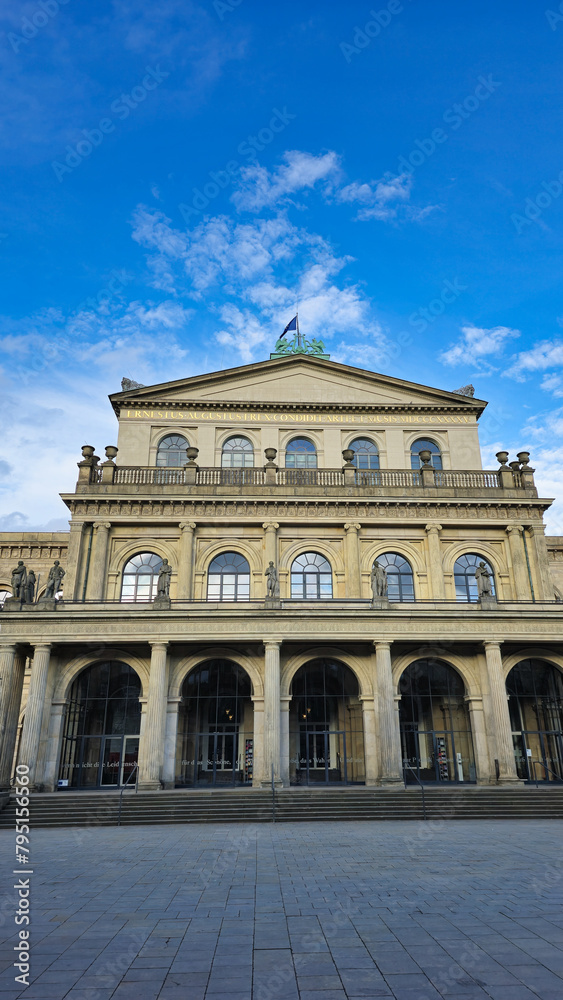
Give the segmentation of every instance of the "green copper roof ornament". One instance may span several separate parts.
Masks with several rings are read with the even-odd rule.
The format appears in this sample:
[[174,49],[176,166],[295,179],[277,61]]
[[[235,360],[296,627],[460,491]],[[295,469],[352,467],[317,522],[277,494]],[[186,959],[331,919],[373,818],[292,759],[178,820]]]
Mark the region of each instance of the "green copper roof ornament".
[[[295,317],[288,323],[283,332],[276,342],[274,350],[270,355],[270,360],[276,359],[292,355],[307,355],[317,357],[326,360],[330,360],[330,355],[325,353],[325,347],[323,342],[319,339],[305,339],[299,329],[298,315],[297,311]],[[284,340],[285,337],[288,332],[294,332],[294,336],[292,340]]]

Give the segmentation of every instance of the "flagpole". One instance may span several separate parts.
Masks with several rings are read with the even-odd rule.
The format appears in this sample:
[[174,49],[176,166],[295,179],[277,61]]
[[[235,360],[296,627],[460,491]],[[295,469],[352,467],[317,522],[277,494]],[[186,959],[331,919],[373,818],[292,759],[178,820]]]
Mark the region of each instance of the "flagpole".
[[298,314],[298,310],[296,310],[296,320],[297,330],[298,346],[302,348],[302,340],[299,327]]

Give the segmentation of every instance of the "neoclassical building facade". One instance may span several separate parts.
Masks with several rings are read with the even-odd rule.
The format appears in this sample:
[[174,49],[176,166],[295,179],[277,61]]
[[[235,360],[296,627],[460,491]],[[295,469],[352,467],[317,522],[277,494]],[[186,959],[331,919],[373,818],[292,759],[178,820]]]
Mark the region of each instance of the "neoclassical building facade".
[[456,393],[394,379],[308,355],[294,354],[238,368],[147,387],[134,385],[109,397],[118,421],[117,443],[98,459],[94,446],[84,445],[75,491],[62,495],[71,515],[69,533],[0,535],[0,722],[2,729],[0,788],[8,788],[16,761],[27,764],[36,790],[111,789],[136,781],[142,789],[331,785],[510,784],[563,778],[563,538],[545,538],[543,517],[552,500],[538,497],[528,454],[498,453],[499,468],[482,470],[477,424],[486,404],[464,391]]

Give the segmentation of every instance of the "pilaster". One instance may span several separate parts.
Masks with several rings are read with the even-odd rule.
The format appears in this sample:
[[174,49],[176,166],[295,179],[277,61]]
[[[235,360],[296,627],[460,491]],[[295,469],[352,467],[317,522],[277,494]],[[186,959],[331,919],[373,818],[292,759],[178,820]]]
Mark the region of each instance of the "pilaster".
[[490,742],[495,750],[494,757],[499,761],[499,782],[505,784],[518,783],[508,703],[506,686],[504,678],[500,643],[493,641],[485,641],[484,645],[491,700],[492,713],[494,721],[494,732],[491,736]]
[[177,583],[177,599],[193,600],[193,560],[194,536],[197,525],[192,521],[180,522],[179,528],[180,532],[178,554]]
[[344,524],[345,536],[346,566],[346,597],[352,599],[361,597],[360,558],[360,551],[359,532],[362,526],[357,522],[349,522]]
[[444,575],[441,549],[440,534],[442,528],[442,524],[428,524],[424,527],[427,534],[429,557],[430,578],[432,591],[431,595],[434,599],[441,600],[445,599]]
[[274,783],[280,787],[282,783],[280,765],[281,731],[280,670],[280,651],[282,639],[274,641],[265,640],[264,703],[264,740],[263,755],[264,763],[262,781],[263,785],[270,785],[273,777]]
[[403,785],[403,775],[398,706],[396,700],[392,672],[391,643],[375,641],[376,662],[375,666],[376,674],[375,679],[377,730],[380,752],[380,767],[379,782],[385,785]]
[[94,529],[95,534],[93,548],[93,552],[87,589],[87,599],[97,601],[103,601],[105,594],[106,571],[108,547],[109,543],[109,534],[111,527],[111,522],[95,522]]

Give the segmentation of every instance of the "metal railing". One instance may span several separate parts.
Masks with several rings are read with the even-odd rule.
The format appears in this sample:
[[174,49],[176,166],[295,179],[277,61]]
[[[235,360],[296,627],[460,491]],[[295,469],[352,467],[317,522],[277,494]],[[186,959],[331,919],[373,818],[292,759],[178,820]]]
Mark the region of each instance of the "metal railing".
[[120,790],[119,806],[118,811],[117,825],[120,826],[121,824],[123,797],[124,789],[128,786],[132,776],[135,775],[135,794],[138,790],[138,778],[139,770],[137,762],[133,769],[122,786]]
[[536,765],[538,764],[544,768],[544,770],[548,772],[554,776],[558,782],[563,783],[563,778],[546,765],[543,761],[535,760],[531,760],[533,776],[535,783],[537,789],[539,787],[536,770]]
[[[113,485],[188,485],[185,468],[136,467],[118,466],[113,471]],[[266,474],[263,468],[206,468],[198,467],[195,474],[195,486],[262,486],[266,484]],[[344,487],[347,481],[343,469],[286,469],[277,469],[275,476],[277,486]],[[368,488],[386,487],[413,488],[423,487],[421,470],[359,470],[354,471],[354,483],[357,487]],[[498,472],[492,471],[454,471],[434,470],[434,485],[438,488],[467,488],[484,490],[501,488]],[[90,479],[91,484],[102,483],[102,467],[92,467]],[[514,488],[522,488],[522,478],[520,472],[513,472]]]
[[403,763],[403,773],[405,789],[407,788],[406,772],[407,770],[411,771],[415,779],[419,785],[421,790],[422,798],[422,803],[423,819],[426,820],[427,818],[427,813],[426,806],[424,785],[420,780],[417,774],[415,769],[411,766]]

